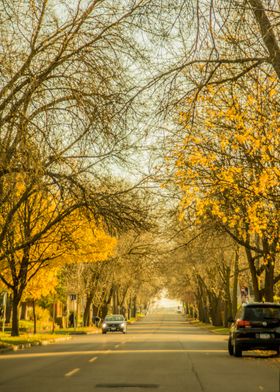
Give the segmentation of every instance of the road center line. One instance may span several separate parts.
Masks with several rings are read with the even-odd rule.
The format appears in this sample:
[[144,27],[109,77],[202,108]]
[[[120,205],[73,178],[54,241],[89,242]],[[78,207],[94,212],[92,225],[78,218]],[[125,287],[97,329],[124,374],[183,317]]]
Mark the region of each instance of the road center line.
[[65,374],[65,377],[69,377],[75,374],[80,371],[80,368],[76,368],[72,370],[71,371]]
[[94,357],[90,359],[89,362],[91,362],[91,363],[96,361],[98,357]]

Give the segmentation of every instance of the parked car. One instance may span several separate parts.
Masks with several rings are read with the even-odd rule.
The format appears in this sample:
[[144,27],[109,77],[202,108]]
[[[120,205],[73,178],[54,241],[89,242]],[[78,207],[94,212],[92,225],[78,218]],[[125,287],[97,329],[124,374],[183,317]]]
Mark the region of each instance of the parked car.
[[120,331],[118,332],[126,333],[127,331],[127,323],[124,316],[120,314],[114,314],[112,315],[108,315],[106,316],[102,325],[102,333],[105,334],[108,332],[115,332]]
[[250,303],[242,306],[242,307],[237,313],[235,320],[228,320],[233,322],[230,329],[228,344],[228,353],[237,357],[241,357],[243,351],[258,349],[269,350],[275,350],[279,355],[280,349],[280,304],[270,303]]

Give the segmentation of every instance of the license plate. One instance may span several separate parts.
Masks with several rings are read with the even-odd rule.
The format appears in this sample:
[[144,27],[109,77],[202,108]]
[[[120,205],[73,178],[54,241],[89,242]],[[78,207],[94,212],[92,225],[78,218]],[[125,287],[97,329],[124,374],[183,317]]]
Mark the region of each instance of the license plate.
[[272,336],[268,333],[260,333],[260,339],[270,339],[271,337]]
[[114,327],[110,329],[112,330],[112,331],[117,329]]

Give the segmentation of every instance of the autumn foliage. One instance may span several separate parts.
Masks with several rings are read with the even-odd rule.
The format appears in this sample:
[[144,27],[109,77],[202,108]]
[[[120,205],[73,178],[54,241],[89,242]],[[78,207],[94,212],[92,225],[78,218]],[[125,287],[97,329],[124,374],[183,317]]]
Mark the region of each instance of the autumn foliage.
[[280,129],[279,108],[278,103],[279,87],[272,77],[252,75],[251,77],[230,86],[216,87],[210,86],[199,95],[194,105],[190,109],[191,101],[186,101],[186,107],[180,112],[180,121],[182,128],[179,141],[167,159],[175,169],[173,179],[182,194],[181,203],[182,215],[191,210],[197,224],[202,224],[207,220],[211,219],[233,237],[235,241],[246,249],[256,300],[264,297],[268,300],[273,300],[273,286],[280,279],[276,273],[275,264],[280,247],[279,240],[280,225],[279,216],[279,193],[280,165],[279,161]]

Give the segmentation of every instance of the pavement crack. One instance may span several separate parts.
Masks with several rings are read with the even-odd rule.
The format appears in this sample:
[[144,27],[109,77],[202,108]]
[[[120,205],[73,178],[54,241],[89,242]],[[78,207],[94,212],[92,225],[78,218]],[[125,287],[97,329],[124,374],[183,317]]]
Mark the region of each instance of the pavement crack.
[[202,392],[205,392],[205,389],[204,388],[201,380],[198,373],[195,368],[193,362],[192,363],[190,356],[189,358],[191,362],[191,369],[196,378],[197,381],[199,385]]
[[191,366],[191,370],[195,377],[200,388],[201,392],[205,392],[205,390],[203,386],[202,382],[196,369],[189,353],[185,351],[184,345],[183,345],[181,341],[178,342],[182,350],[182,351],[186,352],[187,357],[189,362],[190,362]]

